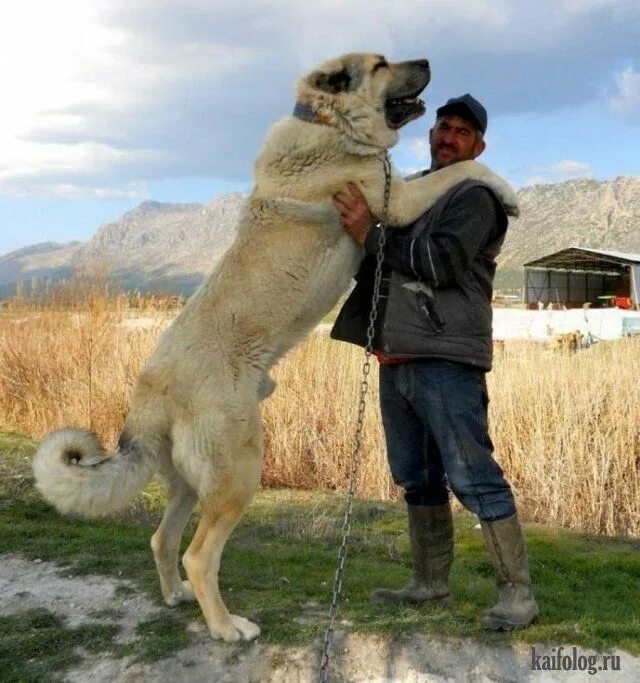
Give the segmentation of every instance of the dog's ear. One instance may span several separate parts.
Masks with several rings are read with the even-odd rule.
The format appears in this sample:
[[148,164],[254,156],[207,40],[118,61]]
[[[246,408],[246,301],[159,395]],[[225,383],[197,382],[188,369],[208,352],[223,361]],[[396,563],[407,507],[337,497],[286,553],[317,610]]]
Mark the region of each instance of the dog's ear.
[[352,79],[346,67],[343,67],[340,71],[328,73],[322,72],[314,72],[309,79],[312,86],[316,89],[332,94],[336,94],[348,91]]

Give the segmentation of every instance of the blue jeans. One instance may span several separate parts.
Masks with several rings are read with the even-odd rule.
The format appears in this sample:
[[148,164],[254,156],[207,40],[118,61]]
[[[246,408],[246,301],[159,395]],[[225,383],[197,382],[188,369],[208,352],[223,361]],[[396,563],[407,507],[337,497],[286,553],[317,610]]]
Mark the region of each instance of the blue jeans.
[[389,463],[394,482],[405,489],[405,501],[411,505],[440,506],[449,501],[448,486],[464,506],[485,521],[495,521],[513,515],[516,510],[511,489],[493,455],[493,445],[488,433],[486,373],[471,366],[441,360],[424,360],[393,366],[380,366],[380,404],[387,445]]

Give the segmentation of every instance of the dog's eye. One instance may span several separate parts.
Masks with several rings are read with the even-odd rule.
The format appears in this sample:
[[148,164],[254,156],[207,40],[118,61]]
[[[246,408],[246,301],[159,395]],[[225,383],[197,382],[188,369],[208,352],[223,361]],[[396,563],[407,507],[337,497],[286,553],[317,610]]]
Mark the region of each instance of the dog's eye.
[[372,73],[375,73],[378,69],[383,68],[388,68],[388,63],[386,60],[382,59],[374,65],[373,70],[372,68]]

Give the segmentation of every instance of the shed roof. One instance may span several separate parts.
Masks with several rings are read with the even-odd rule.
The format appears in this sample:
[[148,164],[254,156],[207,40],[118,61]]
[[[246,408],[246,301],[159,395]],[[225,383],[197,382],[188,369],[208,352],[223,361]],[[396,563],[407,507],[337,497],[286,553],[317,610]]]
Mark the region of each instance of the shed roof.
[[573,246],[566,249],[539,258],[524,264],[525,268],[557,269],[561,270],[602,271],[621,271],[632,265],[640,265],[640,254],[615,251],[594,249]]

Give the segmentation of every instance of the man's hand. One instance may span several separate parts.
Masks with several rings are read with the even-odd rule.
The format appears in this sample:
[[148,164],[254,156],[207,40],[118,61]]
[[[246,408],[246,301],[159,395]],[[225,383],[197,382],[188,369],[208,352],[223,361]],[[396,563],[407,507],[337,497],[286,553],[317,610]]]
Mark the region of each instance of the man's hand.
[[363,245],[370,230],[373,224],[373,218],[365,198],[356,185],[352,183],[347,183],[347,191],[337,192],[333,197],[335,205],[340,214],[342,225],[346,231],[358,244]]

